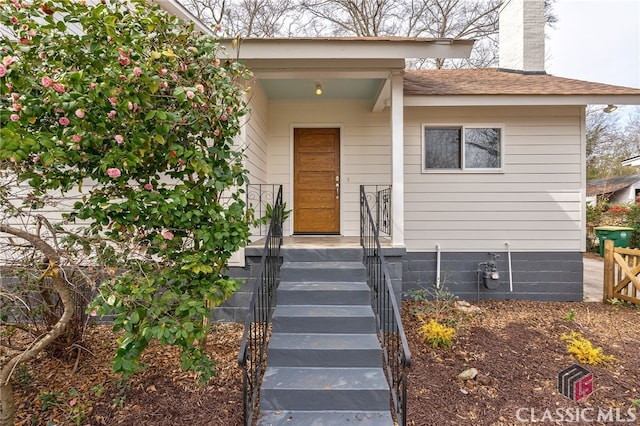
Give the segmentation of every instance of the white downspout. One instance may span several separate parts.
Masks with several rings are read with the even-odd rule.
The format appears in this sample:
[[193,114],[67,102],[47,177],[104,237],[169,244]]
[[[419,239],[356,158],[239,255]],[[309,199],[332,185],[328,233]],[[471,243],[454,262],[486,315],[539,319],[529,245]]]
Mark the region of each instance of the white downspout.
[[436,243],[436,257],[437,255],[436,262],[436,288],[440,290],[441,278],[441,252],[440,245]]
[[512,267],[512,262],[511,255],[510,244],[511,243],[507,242],[505,244],[507,249],[508,255],[508,264],[509,280],[509,284],[510,292],[513,292],[513,288]]

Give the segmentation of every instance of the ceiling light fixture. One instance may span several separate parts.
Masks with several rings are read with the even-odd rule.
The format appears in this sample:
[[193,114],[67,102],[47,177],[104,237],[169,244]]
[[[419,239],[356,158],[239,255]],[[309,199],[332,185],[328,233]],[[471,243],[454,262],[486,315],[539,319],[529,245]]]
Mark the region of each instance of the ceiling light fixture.
[[316,83],[315,88],[315,94],[319,96],[323,94],[322,85],[320,83]]
[[617,106],[610,104],[602,110],[606,113],[610,113],[615,111],[616,109],[617,111]]

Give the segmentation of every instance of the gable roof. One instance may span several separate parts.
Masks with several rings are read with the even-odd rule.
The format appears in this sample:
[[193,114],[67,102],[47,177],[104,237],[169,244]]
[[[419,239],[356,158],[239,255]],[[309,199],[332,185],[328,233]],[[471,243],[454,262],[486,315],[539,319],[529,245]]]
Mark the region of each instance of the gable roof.
[[464,96],[477,97],[481,96],[506,97],[536,96],[547,100],[540,99],[541,104],[549,101],[553,97],[553,104],[558,104],[570,102],[574,104],[640,104],[640,89],[585,81],[553,76],[545,73],[524,73],[515,71],[492,68],[482,69],[409,70],[406,71],[404,78],[404,95],[409,96]]
[[607,178],[599,179],[593,179],[588,181],[586,186],[587,196],[591,196],[607,194],[612,194],[618,191],[626,188],[640,181],[640,174],[634,174],[636,175],[631,175]]

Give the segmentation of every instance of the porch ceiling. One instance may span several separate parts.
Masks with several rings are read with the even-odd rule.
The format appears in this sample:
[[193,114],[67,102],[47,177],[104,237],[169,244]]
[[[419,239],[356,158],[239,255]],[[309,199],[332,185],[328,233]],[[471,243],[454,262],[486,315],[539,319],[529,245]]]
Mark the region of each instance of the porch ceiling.
[[[269,99],[274,100],[323,100],[344,99],[367,100],[371,101],[375,100],[385,83],[386,79],[380,78],[361,78],[343,79],[331,78],[327,79],[321,78],[316,79],[269,79],[259,80],[262,86]],[[322,88],[322,95],[315,95],[316,84],[320,84]]]

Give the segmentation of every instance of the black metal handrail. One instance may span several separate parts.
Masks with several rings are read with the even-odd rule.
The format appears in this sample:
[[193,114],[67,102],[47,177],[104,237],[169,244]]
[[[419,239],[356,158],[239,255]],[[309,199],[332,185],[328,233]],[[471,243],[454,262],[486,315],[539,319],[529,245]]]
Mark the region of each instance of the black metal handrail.
[[266,357],[267,343],[269,338],[271,314],[275,300],[275,290],[279,281],[280,257],[280,250],[283,236],[282,229],[284,208],[282,201],[282,186],[280,186],[273,207],[269,209],[271,217],[267,235],[261,258],[259,273],[254,282],[254,288],[240,348],[238,362],[243,371],[243,423],[248,426],[252,424],[254,411],[256,407],[262,377],[266,364]]
[[[267,216],[271,207],[274,205],[278,194],[278,190],[282,188],[282,185],[272,184],[248,184],[246,191],[246,203],[253,208],[255,217],[261,218]],[[252,235],[262,236],[266,236],[268,232],[270,224],[267,222],[260,222],[256,226],[252,231]]]
[[379,235],[390,237],[391,235],[391,221],[392,217],[391,212],[391,185],[368,185],[363,187],[365,188],[365,196],[373,216],[374,222],[378,230]]
[[372,292],[372,304],[377,320],[378,331],[384,355],[385,373],[391,388],[391,393],[398,424],[406,426],[406,401],[407,375],[411,362],[411,356],[401,319],[399,305],[393,290],[390,273],[379,240],[379,231],[370,209],[365,186],[361,186],[360,192],[361,222],[361,242],[364,252],[364,261],[368,276],[368,283]]

